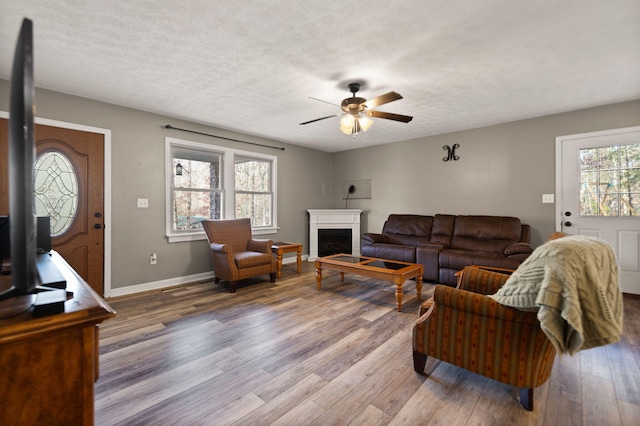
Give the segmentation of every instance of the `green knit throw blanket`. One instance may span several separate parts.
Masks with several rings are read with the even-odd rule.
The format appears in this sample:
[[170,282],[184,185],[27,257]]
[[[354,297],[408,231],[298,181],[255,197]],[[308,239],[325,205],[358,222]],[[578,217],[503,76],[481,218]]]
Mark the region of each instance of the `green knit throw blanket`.
[[623,317],[622,298],[618,280],[618,267],[613,250],[607,242],[597,238],[585,236],[569,236],[550,241],[537,248],[520,266],[497,293],[491,297],[501,304],[523,310],[537,310],[541,327],[552,343],[559,354],[567,353],[572,355],[581,350],[613,343],[619,340],[622,332]]

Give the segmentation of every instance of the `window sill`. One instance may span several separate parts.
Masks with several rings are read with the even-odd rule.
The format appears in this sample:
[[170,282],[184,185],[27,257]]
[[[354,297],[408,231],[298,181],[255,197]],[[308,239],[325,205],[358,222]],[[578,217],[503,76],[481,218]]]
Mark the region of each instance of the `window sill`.
[[192,241],[202,240],[206,240],[206,236],[204,232],[197,232],[199,233],[179,234],[167,234],[167,238],[169,243],[187,242]]
[[[189,242],[192,241],[205,240],[207,239],[205,234],[202,230],[202,232],[183,234],[166,234],[169,243]],[[277,233],[278,229],[277,227],[271,227],[267,228],[252,229],[252,235],[264,235],[273,234]]]

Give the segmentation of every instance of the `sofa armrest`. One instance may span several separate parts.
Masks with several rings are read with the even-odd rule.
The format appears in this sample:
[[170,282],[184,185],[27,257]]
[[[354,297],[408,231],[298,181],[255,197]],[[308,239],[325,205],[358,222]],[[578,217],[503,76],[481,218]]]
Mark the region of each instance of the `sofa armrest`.
[[247,246],[247,250],[257,252],[271,254],[271,247],[273,244],[273,240],[269,239],[249,239]]
[[424,265],[423,280],[437,282],[439,281],[439,254],[443,248],[443,244],[431,243],[419,245],[416,249],[416,263]]
[[504,249],[504,253],[507,257],[515,255],[525,254],[527,255],[533,253],[533,247],[529,243],[519,242],[510,245]]
[[363,233],[361,236],[361,240],[366,243],[372,244],[377,243],[387,243],[389,242],[387,237],[381,234],[375,233]]

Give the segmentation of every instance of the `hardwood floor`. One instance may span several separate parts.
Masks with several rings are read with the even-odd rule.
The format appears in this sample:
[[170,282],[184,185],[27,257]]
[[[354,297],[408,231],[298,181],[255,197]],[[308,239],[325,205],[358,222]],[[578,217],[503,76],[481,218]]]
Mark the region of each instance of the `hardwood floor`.
[[[625,332],[619,343],[557,358],[550,380],[535,391],[535,411],[529,412],[520,407],[513,388],[430,358],[423,376],[413,371],[411,336],[419,305],[413,281],[406,283],[402,312],[396,312],[393,285],[349,274],[341,284],[339,274],[328,271],[323,276],[322,291],[317,290],[312,263],[303,263],[303,273],[297,276],[295,265],[284,264],[281,278],[273,285],[266,278],[241,281],[236,294],[230,294],[226,283],[198,283],[107,300],[118,314],[100,326],[100,378],[96,385],[96,425],[425,425],[429,424],[466,425],[638,425],[640,417],[640,298],[625,297]],[[423,299],[433,291],[432,285],[424,284]]]

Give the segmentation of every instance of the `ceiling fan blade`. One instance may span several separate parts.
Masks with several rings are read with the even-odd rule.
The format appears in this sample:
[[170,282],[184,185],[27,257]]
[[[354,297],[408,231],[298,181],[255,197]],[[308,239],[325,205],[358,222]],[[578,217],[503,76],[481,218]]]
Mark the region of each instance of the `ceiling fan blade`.
[[322,120],[335,117],[339,115],[340,114],[333,114],[335,115],[331,115],[323,117],[308,121],[300,123],[298,124],[303,125],[304,125],[308,124]]
[[325,103],[338,107],[340,107],[340,105],[327,101],[320,99],[312,97],[309,97],[309,99],[310,99],[321,102]]
[[404,98],[399,94],[392,91],[369,100],[364,103],[367,108],[371,110],[379,106],[393,101],[398,100]]
[[412,116],[403,115],[384,112],[376,111],[365,111],[368,116],[379,118],[392,120],[406,123],[410,122],[413,118]]

